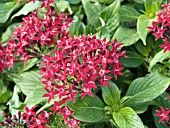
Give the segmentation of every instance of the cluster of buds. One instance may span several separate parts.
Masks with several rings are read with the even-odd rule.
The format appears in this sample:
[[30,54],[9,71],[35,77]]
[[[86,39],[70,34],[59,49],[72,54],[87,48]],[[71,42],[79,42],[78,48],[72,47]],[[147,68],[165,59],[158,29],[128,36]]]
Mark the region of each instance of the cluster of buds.
[[157,18],[158,17],[156,22],[152,22],[152,25],[147,28],[149,28],[149,32],[153,32],[154,37],[155,35],[155,40],[159,39],[160,38],[164,40],[164,44],[160,45],[160,47],[164,49],[164,52],[169,51],[170,51],[170,42],[169,44],[170,38],[170,22],[169,24],[170,20],[170,2],[169,4],[164,4],[163,5],[162,4],[163,8],[160,13],[157,14]]
[[22,118],[26,120],[26,126],[29,128],[38,128],[36,127],[41,128],[48,128],[50,127],[46,126],[48,122],[49,123],[50,121],[50,114],[52,114],[45,111],[41,111],[39,115],[38,116],[37,118],[36,115],[37,115],[35,110],[35,106],[34,106],[30,109],[26,106],[25,108],[26,112],[22,114]]
[[5,112],[2,112],[2,113],[5,118],[5,122],[0,122],[0,126],[3,126],[7,128],[17,128],[21,126],[24,126],[23,120],[21,114],[21,112],[19,111],[17,116],[15,115],[14,114],[12,118],[8,116],[7,115]]
[[166,110],[162,107],[161,106],[161,111],[157,110],[156,111],[156,116],[160,117],[159,122],[162,122],[164,125],[169,126],[170,126],[170,118],[169,117],[170,109],[167,108]]

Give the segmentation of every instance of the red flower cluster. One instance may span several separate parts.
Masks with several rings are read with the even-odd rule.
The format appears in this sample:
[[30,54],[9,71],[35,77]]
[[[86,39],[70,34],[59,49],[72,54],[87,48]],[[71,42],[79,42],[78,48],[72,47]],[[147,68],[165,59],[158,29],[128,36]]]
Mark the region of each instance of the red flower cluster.
[[59,15],[53,10],[50,9],[50,4],[54,2],[51,0],[44,0],[42,5],[40,6],[42,7],[47,6],[49,11],[45,12],[41,12],[44,14],[44,18],[38,17],[38,10],[25,17],[19,27],[15,28],[15,30],[12,35],[13,39],[12,37],[6,47],[0,47],[0,58],[2,58],[0,62],[1,65],[0,70],[1,72],[7,65],[9,68],[13,67],[13,63],[17,61],[24,61],[24,65],[26,64],[27,60],[28,60],[35,57],[41,57],[44,52],[43,48],[47,48],[51,46],[51,44],[57,44],[56,40],[61,37],[65,36],[68,34],[66,30],[68,28],[71,21],[68,16],[62,13]]
[[169,29],[170,23],[170,3],[168,4],[163,4],[163,8],[161,12],[157,14],[158,17],[156,22],[152,22],[152,25],[148,27],[150,32],[153,32],[154,37],[155,35],[155,40],[160,39],[158,38],[162,38],[164,40],[164,44],[160,45],[161,48],[164,48],[164,52],[169,51],[170,51],[170,42],[169,44],[170,38],[170,27]]
[[[113,73],[116,79],[118,75],[122,75],[121,71],[123,68],[121,64],[120,59],[125,55],[125,51],[121,52],[120,49],[121,44],[117,44],[116,38],[113,43],[111,42],[107,42],[106,39],[98,40],[95,36],[87,35],[89,36],[69,37],[65,38],[61,38],[57,43],[54,51],[48,55],[43,57],[42,65],[41,69],[42,79],[42,83],[46,85],[45,90],[49,93],[43,96],[45,97],[49,97],[49,101],[54,98],[55,94],[59,96],[59,98],[66,97],[70,94],[75,95],[72,90],[77,90],[78,92],[82,92],[82,98],[87,94],[93,96],[91,90],[98,87],[94,81],[99,81],[101,88],[105,85],[109,86],[108,80],[109,80],[113,77],[108,75]],[[109,50],[109,46],[113,46],[111,50]]]
[[[122,72],[123,67],[119,59],[125,56],[125,51],[122,52],[120,51],[122,43],[118,44],[116,39],[112,42],[107,42],[106,39],[100,40],[95,36],[90,35],[86,36],[73,37],[69,36],[69,32],[67,31],[72,20],[66,15],[62,13],[59,16],[50,6],[53,2],[53,0],[42,0],[42,4],[41,7],[47,7],[47,12],[43,12],[44,16],[43,18],[38,16],[38,10],[32,13],[23,19],[24,20],[19,27],[15,28],[15,30],[7,46],[5,47],[0,47],[0,65],[1,63],[0,70],[1,72],[6,66],[13,67],[13,63],[19,60],[23,60],[25,65],[28,59],[37,57],[42,58],[41,66],[40,68],[42,76],[41,81],[45,85],[44,89],[48,92],[42,97],[48,97],[48,102],[49,102],[56,97],[60,97],[58,102],[55,101],[51,109],[55,115],[56,111],[64,116],[64,122],[67,123],[69,128],[71,127],[78,128],[79,121],[75,119],[72,115],[73,111],[63,104],[70,100],[75,101],[75,95],[81,93],[84,98],[86,95],[93,96],[92,90],[97,88],[97,82],[102,87],[105,85],[109,86],[108,80],[112,78],[111,73],[117,80],[117,75],[122,75],[121,70]],[[41,112],[37,118],[35,117],[36,113],[35,112],[34,107],[30,109],[26,106],[26,113],[22,115],[25,119],[30,128],[38,127],[39,128],[46,128],[45,124],[49,121],[49,113],[46,118],[46,111]],[[35,2],[35,0],[29,0],[29,2]]]
[[[161,111],[157,110],[156,111],[156,116],[160,117],[160,118],[159,122],[163,122],[165,125],[170,126],[170,118],[169,117],[170,109],[164,110],[163,106],[162,108],[161,106]],[[167,121],[164,121],[165,120]]]
[[[40,63],[42,64],[41,69],[42,78],[41,79],[43,84],[45,84],[45,89],[48,93],[43,96],[48,98],[48,102],[56,96],[60,98],[60,102],[55,102],[54,106],[50,109],[60,113],[64,110],[60,108],[62,104],[70,100],[74,101],[75,94],[81,93],[84,98],[86,94],[93,97],[92,90],[93,89],[97,88],[96,82],[99,81],[101,88],[105,85],[109,86],[108,80],[109,80],[113,77],[108,75],[113,73],[116,79],[118,75],[122,75],[121,71],[123,68],[121,64],[120,59],[125,55],[125,51],[121,52],[119,47],[123,44],[118,44],[116,39],[112,42],[107,42],[105,37],[103,40],[99,40],[94,36],[89,35],[87,36],[71,37],[69,36],[59,39],[54,50],[46,56],[43,57],[43,61]],[[74,122],[78,121],[73,118],[71,118]],[[109,50],[109,46],[113,47]],[[66,114],[62,113],[64,116]],[[70,119],[68,124],[70,124]],[[71,114],[69,117],[70,118]]]
[[27,127],[32,128],[49,128],[49,127],[45,125],[50,121],[50,113],[49,113],[45,111],[40,111],[42,112],[38,115],[37,119],[36,117],[35,106],[30,109],[27,107],[25,107],[26,113],[23,113],[22,116],[24,120],[25,118],[27,125]]

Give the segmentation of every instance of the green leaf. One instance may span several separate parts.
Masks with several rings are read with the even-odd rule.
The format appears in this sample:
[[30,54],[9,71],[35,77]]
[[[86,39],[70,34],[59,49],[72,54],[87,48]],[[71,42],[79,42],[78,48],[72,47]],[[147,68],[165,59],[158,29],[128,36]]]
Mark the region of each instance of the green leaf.
[[126,56],[127,56],[129,57],[121,58],[122,65],[126,67],[129,67],[134,68],[138,67],[144,62],[144,58],[141,56],[133,52],[127,51]]
[[[0,119],[2,122],[5,121],[5,118],[2,113],[4,111],[0,111]],[[0,125],[0,128],[4,128],[5,127],[1,127]]]
[[158,52],[150,62],[149,65],[149,70],[150,72],[152,68],[156,63],[160,62],[161,63],[164,61],[162,60],[169,59],[170,57],[170,52],[165,52],[164,54],[164,50],[160,50],[162,51]]
[[36,63],[37,65],[38,59],[36,58],[32,58],[34,59],[29,59],[26,64],[24,68],[23,66],[23,71],[22,69],[23,72],[28,70],[34,66]]
[[86,17],[87,15],[87,20],[88,24],[90,24],[96,26],[100,26],[98,25],[99,19],[99,13],[101,12],[102,8],[101,4],[98,2],[97,1],[93,2],[89,0],[82,0],[83,7],[85,11]]
[[4,82],[3,79],[0,79],[0,103],[6,103],[12,95],[12,92],[7,89],[7,87]]
[[102,3],[109,4],[115,1],[116,0],[97,0],[97,1]]
[[43,86],[40,80],[41,76],[39,72],[37,71],[28,71],[30,72],[26,72],[19,74],[13,74],[9,76],[9,77],[13,79],[16,84],[16,85],[20,86],[21,90],[25,95],[29,95],[31,91],[39,89],[43,87]]
[[16,27],[20,24],[18,23],[14,23],[10,25],[2,35],[1,40],[1,42],[5,42],[9,40],[11,37],[11,35],[14,31],[14,27]]
[[156,12],[160,10],[160,6],[163,0],[147,0],[144,5],[145,7],[145,14],[149,16],[150,18],[154,18],[156,13]]
[[77,119],[84,122],[95,122],[95,123],[100,121],[106,118],[104,109],[105,106],[101,99],[95,95],[93,96],[95,97],[86,96],[85,98],[81,99],[81,97],[78,97],[75,103],[72,103],[72,102],[68,104],[69,108],[70,108],[74,111],[73,116]]
[[80,3],[81,0],[65,0],[67,1],[71,4],[76,4]]
[[24,102],[24,104],[26,104],[28,106],[34,106],[42,102],[46,101],[47,103],[47,98],[44,98],[43,96],[46,92],[47,91],[43,90],[43,86],[42,88],[37,89],[30,92],[27,96]]
[[148,105],[149,107],[150,102],[146,102],[144,103],[132,106],[131,107],[137,114],[141,114],[148,110]]
[[158,73],[152,73],[150,74],[149,74],[144,77],[135,79],[131,84],[128,89],[126,96],[132,96],[128,100],[123,103],[124,106],[134,106],[135,103],[136,105],[142,103],[153,100],[153,99],[157,97],[165,91],[168,87],[170,83],[170,79]]
[[170,101],[168,97],[170,95],[166,92],[164,92],[164,93],[160,95],[160,96],[155,99],[154,100],[156,104],[156,105],[161,106],[163,106],[165,108],[169,108],[170,106]]
[[104,28],[102,28],[99,30],[98,31],[96,34],[98,39],[102,40],[102,39],[106,38],[107,42],[108,40],[109,42],[111,37],[109,36],[111,36],[109,32],[103,27]]
[[0,8],[1,6],[0,11],[0,24],[3,23],[5,23],[8,19],[11,14],[15,9],[19,7],[19,4],[16,4],[16,2],[7,2],[5,3],[0,3]]
[[142,4],[146,2],[146,0],[133,0],[138,3],[142,3]]
[[18,110],[14,108],[18,108],[22,103],[19,99],[19,95],[18,95],[21,91],[19,86],[15,85],[12,98],[11,97],[10,101],[6,104],[9,105],[9,110],[11,114],[11,115],[15,115],[13,114],[18,115]]
[[135,46],[139,53],[146,57],[148,56],[149,52],[146,47],[146,45],[145,47],[141,41],[137,41],[139,42],[135,43]]
[[15,14],[13,15],[11,19],[12,19],[18,16],[25,15],[26,15],[30,12],[32,12],[38,8],[41,4],[41,2],[39,1],[34,2],[36,3],[32,2],[26,3],[22,8],[22,9]]
[[118,102],[120,99],[120,92],[116,84],[111,81],[109,81],[110,85],[109,87],[105,85],[106,86],[102,87],[102,96],[104,100],[107,105],[111,105],[111,106],[117,103],[118,103]]
[[126,108],[121,108],[119,112],[115,112],[113,113],[113,117],[116,123],[119,127],[120,128],[144,128],[144,127],[143,123],[139,117],[134,111],[134,110],[129,107],[124,107]]
[[94,128],[105,128],[105,122],[103,123],[98,123],[94,125]]
[[70,10],[68,11],[72,13],[69,2],[68,2],[64,0],[63,2],[63,0],[57,1],[59,0],[55,1],[56,7],[57,5],[57,9],[59,12],[63,12],[67,9]]
[[120,25],[118,29],[116,31],[112,39],[112,40],[116,38],[118,41],[119,42],[123,42],[124,43],[123,46],[129,46],[137,42],[140,38],[138,34],[136,29],[130,29],[130,27],[123,24],[121,25]]
[[75,36],[81,35],[85,34],[85,26],[83,22],[81,21],[83,17],[82,13],[81,15],[82,5],[81,7],[80,5],[79,10],[73,17],[74,20],[73,20],[71,24],[71,28],[69,29],[70,31],[70,35]]
[[102,18],[105,23],[105,24],[104,26],[107,31],[111,34],[113,34],[113,33],[119,25],[120,23],[120,14],[119,16],[120,10],[120,0],[116,0],[116,1],[109,5],[110,6],[105,7],[103,11],[100,13],[100,17]]
[[153,20],[154,19],[150,19],[145,15],[140,15],[137,22],[137,31],[139,35],[139,36],[143,42],[144,45],[146,45],[146,39],[148,31],[147,25],[148,26],[150,26]]
[[120,11],[120,16],[121,22],[128,21],[137,21],[137,20],[140,15],[135,9],[129,6],[121,6]]
[[8,72],[13,73],[23,73],[23,72],[28,70],[34,66],[36,63],[37,65],[38,59],[37,58],[33,58],[33,59],[28,60],[24,68],[24,62],[23,61],[14,63],[14,67],[9,70]]
[[45,102],[45,104],[36,112],[39,113],[43,110],[53,105],[54,105],[54,101],[59,102],[57,101],[61,101],[62,100],[58,98],[60,97],[56,96],[55,98],[50,101],[50,103],[47,102],[47,98],[45,101],[45,99],[43,100],[42,98],[42,102],[46,101]]

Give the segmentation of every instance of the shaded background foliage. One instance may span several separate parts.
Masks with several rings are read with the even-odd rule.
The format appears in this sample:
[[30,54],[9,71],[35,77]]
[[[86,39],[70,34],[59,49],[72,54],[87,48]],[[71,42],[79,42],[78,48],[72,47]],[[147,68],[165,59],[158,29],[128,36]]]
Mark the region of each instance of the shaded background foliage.
[[[74,19],[71,25],[70,32],[71,35],[76,36],[84,34],[86,35],[90,33],[96,34],[99,39],[106,37],[107,41],[112,41],[116,37],[119,43],[124,42],[123,49],[127,51],[128,58],[122,58],[121,61],[124,67],[123,76],[119,76],[117,81],[111,80],[117,85],[121,92],[120,97],[129,96],[133,96],[133,92],[129,91],[128,87],[133,85],[132,81],[137,78],[146,76],[148,74],[154,72],[159,72],[169,77],[170,75],[169,68],[170,70],[170,64],[169,60],[170,56],[170,52],[163,53],[163,50],[158,46],[164,42],[161,39],[156,41],[152,35],[148,33],[147,26],[151,25],[152,21],[156,20],[156,15],[161,9],[161,4],[169,1],[163,0],[55,0],[55,5],[57,8],[58,13],[63,11],[73,17]],[[45,92],[42,91],[43,86],[39,80],[41,76],[38,72],[38,65],[40,59],[36,58],[28,61],[25,69],[22,61],[15,64],[13,69],[7,70],[0,74],[0,111],[5,111],[9,114],[16,114],[18,109],[23,111],[25,105],[29,106],[38,105],[39,111],[45,108],[48,109],[50,105],[47,103],[47,99],[42,97]],[[22,23],[22,18],[38,8],[42,3],[38,1],[35,3],[29,3],[23,2],[16,4],[17,0],[0,0],[0,43],[5,46],[8,42],[11,34],[14,30],[14,26],[18,26],[21,21]],[[139,99],[127,102],[141,118],[144,124],[150,128],[156,127],[159,128],[167,128],[158,122],[159,118],[155,116],[155,110],[160,108],[159,106],[169,107],[169,100],[166,98],[169,92],[165,92],[158,97],[156,96],[135,106],[131,105],[139,100]],[[88,124],[84,123],[82,127],[89,127],[100,128],[109,127],[108,122],[104,123],[93,123]],[[60,116],[58,115],[55,117],[60,121],[56,124],[51,124],[57,127],[65,127]],[[101,98],[101,90],[97,90],[95,93]],[[112,115],[118,118],[119,116],[116,112]],[[3,116],[0,113],[0,120],[4,120]],[[130,112],[131,112],[131,108],[123,108]],[[160,78],[156,76],[154,80]],[[153,94],[153,89],[149,91]],[[74,113],[78,118],[78,114]],[[45,10],[45,7],[40,10]],[[41,13],[39,16],[43,16]],[[74,110],[74,106],[71,106]],[[152,94],[147,94],[151,96]],[[86,121],[88,120],[82,119]]]

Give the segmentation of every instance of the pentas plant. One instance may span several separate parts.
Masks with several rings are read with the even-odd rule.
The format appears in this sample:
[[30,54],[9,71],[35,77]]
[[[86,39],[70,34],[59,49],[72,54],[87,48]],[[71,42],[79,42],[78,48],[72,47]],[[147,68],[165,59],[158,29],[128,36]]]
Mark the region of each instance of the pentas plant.
[[170,118],[169,117],[170,109],[167,108],[166,110],[162,107],[161,106],[161,111],[157,110],[156,111],[156,116],[160,117],[159,122],[162,122],[164,125],[169,126],[170,126]]
[[3,126],[9,128],[17,128],[21,126],[24,126],[23,117],[22,119],[21,113],[22,112],[18,111],[18,115],[13,115],[13,117],[6,116],[8,115],[4,112],[2,112],[3,115],[5,119],[5,122],[1,122],[0,120],[0,126]]
[[[89,36],[71,37],[67,38],[69,39],[64,38],[61,40],[59,40],[52,54],[43,57],[43,61],[40,63],[42,64],[41,71],[42,76],[41,80],[43,84],[46,84],[44,89],[48,92],[43,96],[48,98],[48,102],[56,96],[61,100],[55,103],[51,110],[57,111],[61,114],[64,114],[64,118],[68,118],[67,112],[68,110],[69,118],[72,116],[72,111],[69,110],[67,106],[65,106],[66,112],[62,113],[63,109],[60,109],[60,106],[70,100],[75,101],[74,96],[81,93],[83,98],[88,95],[93,97],[92,89],[96,89],[97,87],[95,81],[98,81],[100,86],[102,87],[105,85],[109,86],[108,80],[109,80],[113,77],[108,75],[113,73],[116,79],[118,75],[122,75],[121,71],[123,68],[119,60],[125,55],[125,51],[121,53],[120,48],[121,44],[117,44],[115,39],[113,43],[111,42],[106,42],[106,39],[100,40],[96,39],[96,36],[87,35]],[[112,46],[112,50],[108,50],[110,45]],[[65,122],[71,121],[67,119],[64,119]],[[73,117],[75,123],[77,122]]]
[[21,23],[19,27],[15,28],[15,30],[12,34],[13,39],[12,37],[9,41],[9,42],[5,48],[1,46],[0,57],[2,58],[1,61],[1,71],[6,67],[12,68],[14,62],[23,61],[24,61],[24,66],[28,60],[32,58],[40,58],[44,54],[43,50],[49,48],[52,44],[54,45],[56,44],[58,39],[62,37],[67,36],[68,34],[66,30],[69,26],[69,24],[71,21],[68,17],[67,15],[61,14],[60,15],[56,14],[55,10],[51,10],[50,8],[50,4],[54,2],[50,1],[44,1],[41,6],[42,7],[47,6],[48,9],[47,12],[41,12],[44,13],[44,18],[41,18],[37,16],[38,10],[34,12],[33,12],[29,15],[27,17],[23,18],[23,22]]
[[[81,94],[82,99],[87,95],[93,97],[92,91],[98,87],[103,87],[104,85],[111,86],[108,82],[112,77],[112,73],[116,80],[118,75],[123,75],[122,73],[123,67],[120,61],[121,58],[124,57],[126,52],[121,50],[122,43],[118,43],[116,39],[112,42],[107,42],[105,37],[102,41],[96,38],[98,37],[92,35],[73,37],[69,35],[68,29],[72,20],[67,15],[63,13],[57,14],[55,9],[50,6],[55,2],[52,0],[43,0],[40,8],[47,7],[47,12],[40,12],[45,15],[39,18],[38,14],[39,10],[34,11],[26,17],[23,18],[23,22],[16,28],[12,34],[12,37],[6,47],[1,46],[0,49],[0,71],[4,71],[5,67],[12,68],[14,63],[20,61],[24,61],[25,66],[28,60],[34,58],[38,58],[41,60],[40,73],[42,74],[41,81],[45,86],[44,89],[47,93],[42,96],[48,98],[48,104],[53,99],[53,103],[50,109],[53,113],[53,115],[57,113],[63,115],[64,119],[64,122],[68,124],[68,128],[73,127],[78,128],[79,121],[73,117],[73,112],[66,104],[69,100],[75,101],[75,96]],[[26,112],[22,114],[22,118],[26,120],[26,126],[30,128],[47,128],[50,121],[50,116],[52,114],[45,111],[41,111],[37,117],[36,114],[35,107],[30,108],[25,107]],[[35,2],[35,0],[30,0],[27,2]],[[60,99],[55,101],[55,98]]]
[[[164,52],[169,52],[170,50],[170,42],[169,44],[170,38],[170,26],[169,28],[170,24],[170,3],[166,4],[164,4],[162,5],[163,9],[157,14],[157,20],[156,22],[152,22],[152,25],[146,28],[149,28],[149,32],[153,32],[154,37],[155,35],[155,40],[162,39],[163,39],[164,43],[165,44],[161,44],[160,47],[164,49]],[[159,122],[162,122],[164,125],[169,126],[170,126],[170,121],[169,117],[170,109],[168,108],[166,108],[166,111],[161,105],[161,110],[156,110],[156,117],[157,115],[160,119],[159,118]],[[169,90],[169,89],[170,88],[166,89]],[[170,96],[167,97],[170,98]]]
[[164,52],[169,51],[170,51],[170,42],[169,44],[170,38],[170,27],[169,29],[170,23],[169,24],[170,20],[170,3],[166,4],[164,4],[162,5],[163,9],[157,14],[157,20],[156,22],[152,22],[152,25],[146,28],[149,28],[149,32],[153,32],[154,37],[155,35],[155,40],[161,39],[160,38],[164,40],[164,44],[160,45],[160,47],[164,49]]

